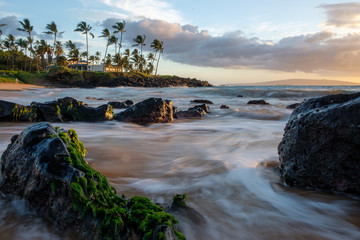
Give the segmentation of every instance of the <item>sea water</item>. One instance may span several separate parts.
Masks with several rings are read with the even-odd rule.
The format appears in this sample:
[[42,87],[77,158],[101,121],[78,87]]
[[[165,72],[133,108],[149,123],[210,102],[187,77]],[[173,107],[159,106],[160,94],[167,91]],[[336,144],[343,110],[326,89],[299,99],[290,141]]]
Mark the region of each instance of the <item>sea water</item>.
[[[262,162],[278,161],[277,147],[283,135],[283,130],[292,110],[285,109],[287,105],[303,101],[305,99],[338,93],[351,93],[360,91],[360,87],[260,87],[242,86],[236,87],[191,88],[120,88],[70,89],[31,89],[19,92],[0,92],[0,99],[28,105],[33,101],[44,102],[64,97],[73,97],[95,107],[110,101],[124,101],[128,99],[138,102],[153,97],[172,100],[174,105],[181,111],[195,105],[189,102],[195,99],[206,99],[214,102],[210,106],[211,113],[202,119],[176,120],[171,124],[155,124],[147,126],[111,121],[95,123],[74,122],[53,124],[66,129],[74,128],[88,151],[86,159],[93,167],[107,177],[119,194],[124,194],[128,197],[140,195],[149,197],[152,201],[165,205],[170,202],[173,195],[184,194],[188,196],[187,205],[196,210],[202,217],[180,216],[179,228],[188,239],[308,239],[360,239],[360,201],[354,197],[303,189],[297,189],[286,187],[279,175],[271,168],[264,168]],[[77,239],[72,233],[60,233],[39,217],[21,200],[8,201],[0,200],[0,239]],[[4,151],[9,143],[11,136],[19,133],[33,123],[0,122],[0,154]],[[247,105],[248,100],[265,99],[271,105]],[[220,105],[228,105],[231,109],[220,109]]]

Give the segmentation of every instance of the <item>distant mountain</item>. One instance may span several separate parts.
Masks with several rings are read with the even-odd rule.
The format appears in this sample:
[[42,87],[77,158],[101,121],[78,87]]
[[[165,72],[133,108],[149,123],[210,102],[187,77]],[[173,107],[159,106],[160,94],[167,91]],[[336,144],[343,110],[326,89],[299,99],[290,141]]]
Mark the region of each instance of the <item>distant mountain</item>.
[[255,83],[247,84],[245,85],[265,86],[311,86],[309,85],[316,86],[330,86],[349,85],[360,85],[360,83],[356,83],[352,82],[335,80],[330,80],[322,79],[324,80],[312,79],[286,79],[288,80],[284,80],[272,81]]

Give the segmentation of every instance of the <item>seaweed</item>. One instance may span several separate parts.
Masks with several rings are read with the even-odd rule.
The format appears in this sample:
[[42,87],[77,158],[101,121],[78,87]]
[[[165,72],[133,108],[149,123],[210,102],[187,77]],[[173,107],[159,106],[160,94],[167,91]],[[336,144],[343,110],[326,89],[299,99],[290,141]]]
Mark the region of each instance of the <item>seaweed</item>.
[[[56,127],[56,132],[66,145],[70,156],[64,157],[68,164],[84,173],[84,177],[77,177],[71,184],[71,192],[76,200],[73,204],[74,210],[78,212],[83,219],[89,213],[99,222],[100,235],[105,239],[109,239],[120,238],[120,231],[126,226],[134,227],[144,239],[152,239],[155,232],[156,227],[161,226],[169,226],[175,233],[179,239],[185,239],[181,233],[176,231],[175,226],[179,221],[170,214],[165,212],[163,208],[154,204],[147,197],[133,196],[130,200],[126,199],[124,195],[118,196],[115,189],[109,183],[107,178],[92,168],[84,159],[86,152],[84,145],[79,141],[76,132],[71,129],[67,132]],[[161,232],[157,234],[157,239],[165,239],[165,234]]]

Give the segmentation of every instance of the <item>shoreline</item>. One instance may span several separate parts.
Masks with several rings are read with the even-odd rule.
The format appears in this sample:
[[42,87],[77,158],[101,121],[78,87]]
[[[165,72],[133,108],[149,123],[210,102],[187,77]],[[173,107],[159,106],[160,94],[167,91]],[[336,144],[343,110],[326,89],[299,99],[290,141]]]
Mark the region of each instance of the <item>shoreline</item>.
[[18,83],[9,83],[5,82],[7,83],[0,83],[0,91],[21,91],[26,90],[32,88],[47,88],[44,86],[30,84]]

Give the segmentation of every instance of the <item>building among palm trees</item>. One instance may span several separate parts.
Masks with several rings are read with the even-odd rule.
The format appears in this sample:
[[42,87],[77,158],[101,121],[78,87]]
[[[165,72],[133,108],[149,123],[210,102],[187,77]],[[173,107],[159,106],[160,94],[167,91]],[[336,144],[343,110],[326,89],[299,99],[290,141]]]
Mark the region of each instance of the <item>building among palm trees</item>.
[[104,64],[95,64],[91,63],[87,64],[87,62],[83,60],[81,60],[77,62],[73,61],[68,61],[69,65],[68,64],[68,68],[82,71],[86,71],[101,72],[116,72],[117,70],[116,66],[113,66],[111,65],[104,68]]

